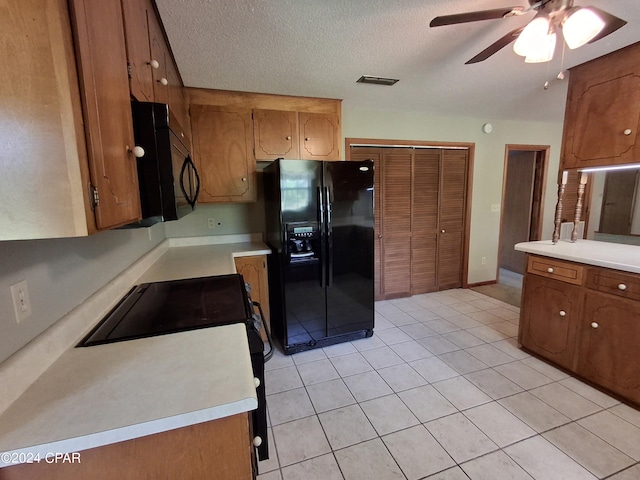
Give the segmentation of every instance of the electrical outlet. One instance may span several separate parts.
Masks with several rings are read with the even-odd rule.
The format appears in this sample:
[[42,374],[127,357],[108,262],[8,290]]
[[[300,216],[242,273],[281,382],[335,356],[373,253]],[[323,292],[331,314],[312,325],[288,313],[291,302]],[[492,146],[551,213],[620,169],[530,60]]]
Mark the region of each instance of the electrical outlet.
[[11,295],[13,303],[16,322],[19,323],[27,318],[31,315],[31,307],[27,283],[25,279],[15,284],[10,287]]
[[216,224],[215,223],[215,219],[211,217],[207,219],[207,222],[208,228],[212,229],[215,228]]
[[486,265],[486,257],[481,257],[481,265]]

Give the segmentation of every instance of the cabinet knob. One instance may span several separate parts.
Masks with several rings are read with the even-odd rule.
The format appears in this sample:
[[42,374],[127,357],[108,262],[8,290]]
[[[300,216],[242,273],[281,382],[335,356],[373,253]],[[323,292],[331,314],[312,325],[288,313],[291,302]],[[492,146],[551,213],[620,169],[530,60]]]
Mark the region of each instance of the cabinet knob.
[[158,82],[164,86],[168,85],[168,80],[165,78],[163,77],[159,79]]
[[145,150],[142,148],[144,147],[136,146],[131,150],[130,150],[136,158],[142,158],[145,154]]
[[304,137],[306,138],[303,140],[308,141],[310,140],[309,137]]
[[259,378],[255,377],[254,378],[254,384],[256,388],[260,386],[261,382]]
[[625,129],[624,132],[623,132],[625,136],[627,136],[631,135],[632,131],[631,129]]
[[591,327],[595,329],[599,327],[599,324],[596,322],[592,322],[591,325]]
[[147,63],[153,68],[156,69],[158,69],[160,65],[158,61],[154,59]]
[[443,229],[442,228],[441,233],[445,233],[447,232]]
[[286,140],[291,140],[291,136],[286,136],[286,138],[285,136]]
[[382,235],[378,235],[378,238],[381,239],[382,239]]
[[246,177],[242,177],[242,182],[247,182],[247,178]]
[[253,444],[255,447],[259,447],[262,443],[262,438],[259,436],[255,436],[253,440]]
[[560,316],[562,317],[566,316],[566,311],[562,310],[559,313]]
[[618,289],[622,291],[626,290],[627,288],[627,287],[624,283],[620,283],[618,286]]
[[551,267],[550,266],[547,270],[548,273],[553,273],[554,271],[555,270]]

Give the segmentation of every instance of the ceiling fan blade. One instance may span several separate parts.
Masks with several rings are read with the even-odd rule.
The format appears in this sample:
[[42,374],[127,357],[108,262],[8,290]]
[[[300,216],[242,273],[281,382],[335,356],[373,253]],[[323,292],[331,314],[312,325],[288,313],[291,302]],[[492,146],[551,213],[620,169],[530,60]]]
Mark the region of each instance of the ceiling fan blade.
[[601,32],[588,42],[589,44],[593,43],[614,32],[620,28],[627,24],[627,22],[607,12],[595,7],[587,7],[592,10],[598,15],[605,21],[605,26]]
[[464,64],[471,64],[480,62],[485,60],[515,40],[525,27],[521,27],[514,30],[508,33],[495,42],[477,55]]
[[525,9],[517,6],[515,7],[507,7],[500,9],[495,9],[457,14],[435,17],[430,23],[430,27],[434,27],[441,26],[485,20],[498,19],[505,17],[505,16],[514,12],[521,12]]

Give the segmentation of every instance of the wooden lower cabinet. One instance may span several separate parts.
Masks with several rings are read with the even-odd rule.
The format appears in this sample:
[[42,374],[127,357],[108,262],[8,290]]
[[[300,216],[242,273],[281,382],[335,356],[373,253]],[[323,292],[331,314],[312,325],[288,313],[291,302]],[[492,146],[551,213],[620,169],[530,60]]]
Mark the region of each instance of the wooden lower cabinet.
[[640,275],[537,256],[529,255],[524,280],[519,332],[519,341],[523,348],[571,372],[590,383],[636,406],[640,406],[640,358],[637,353],[640,333]]
[[[268,279],[267,260],[266,255],[258,255],[254,256],[236,257],[235,262],[236,271],[243,276],[245,283],[249,284],[251,288],[251,299],[256,302],[260,303],[265,317],[266,326],[271,332],[270,317]],[[262,338],[266,341],[267,339],[265,332],[261,331]]]
[[527,349],[542,356],[567,369],[571,369],[573,365],[576,341],[576,330],[580,314],[581,292],[578,286],[573,285],[535,275],[528,275],[525,279],[523,287],[523,299],[521,320],[519,332],[519,342]]
[[221,480],[250,480],[254,478],[253,465],[253,447],[251,441],[249,413],[243,413],[215,420],[79,452],[80,463],[38,463],[17,465],[0,469],[0,480],[31,480],[35,479],[60,480],[182,480],[204,479]]
[[640,337],[640,302],[625,300],[601,293],[590,292],[585,299],[583,319],[579,331],[579,355],[577,359],[576,373],[586,379],[627,398],[636,404],[640,404],[640,360],[638,356],[638,341]]

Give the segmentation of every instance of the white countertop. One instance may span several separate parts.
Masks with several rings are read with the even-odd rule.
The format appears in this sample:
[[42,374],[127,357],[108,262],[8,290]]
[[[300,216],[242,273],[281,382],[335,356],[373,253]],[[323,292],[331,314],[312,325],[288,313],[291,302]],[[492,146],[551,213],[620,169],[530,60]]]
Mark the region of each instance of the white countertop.
[[239,242],[241,243],[182,246],[172,247],[141,276],[136,283],[146,283],[156,281],[172,280],[202,277],[216,275],[222,275],[236,272],[234,261],[235,257],[270,254],[271,250],[260,242]]
[[[49,452],[69,453],[177,428],[256,409],[257,403],[245,326],[241,324],[231,325],[83,348],[71,348],[0,417],[0,452],[39,454],[43,457]],[[6,465],[2,454],[0,464]]]
[[573,243],[569,241],[560,241],[554,245],[551,240],[519,243],[514,246],[515,250],[533,254],[555,258],[634,273],[640,273],[640,246],[593,241],[580,239]]
[[[83,348],[73,347],[86,332],[91,329],[120,297],[134,285],[147,282],[235,273],[234,257],[267,254],[271,251],[261,242],[249,237],[246,241],[231,243],[212,243],[207,239],[169,239],[75,310],[17,355],[15,360],[0,365],[0,379],[3,386],[15,385],[21,394],[0,413],[0,453],[70,453],[186,426],[252,410],[258,407],[245,326],[240,324],[192,331]],[[56,356],[55,349],[64,348],[45,369],[39,359],[45,352]],[[5,459],[0,455],[0,467],[7,466]],[[36,365],[43,369],[41,373],[31,371]],[[33,379],[26,385],[25,376]]]

